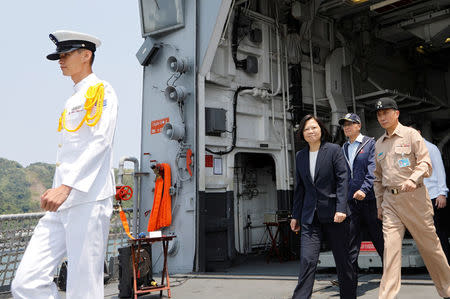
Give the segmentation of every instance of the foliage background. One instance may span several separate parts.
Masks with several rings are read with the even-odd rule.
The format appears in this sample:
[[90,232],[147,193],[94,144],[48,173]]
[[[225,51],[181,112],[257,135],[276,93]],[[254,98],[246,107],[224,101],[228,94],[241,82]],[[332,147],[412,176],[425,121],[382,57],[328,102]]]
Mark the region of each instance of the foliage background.
[[[25,168],[19,163],[8,159],[0,158],[0,214],[13,214],[37,212],[41,212],[40,205],[40,196],[46,190],[52,187],[52,182],[55,169],[55,165],[40,162],[31,164]],[[125,169],[125,174],[123,178],[123,183],[132,187],[134,191],[132,169]],[[124,208],[132,207],[132,200],[123,203]],[[115,168],[116,180],[118,171]]]

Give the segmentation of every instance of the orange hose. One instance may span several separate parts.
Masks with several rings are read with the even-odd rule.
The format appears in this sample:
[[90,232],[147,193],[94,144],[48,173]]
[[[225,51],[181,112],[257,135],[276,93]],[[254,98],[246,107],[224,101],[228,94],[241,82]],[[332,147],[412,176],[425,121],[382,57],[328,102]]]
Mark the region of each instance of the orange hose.
[[150,216],[147,231],[155,231],[163,227],[171,226],[172,217],[171,210],[171,197],[170,193],[171,181],[171,172],[170,165],[166,163],[162,163],[155,166],[159,168],[161,175],[157,177],[155,184],[155,188],[153,205]]
[[125,212],[123,211],[121,205],[119,208],[119,215],[122,222],[123,227],[125,231],[130,238],[134,240],[135,238],[131,235],[128,222],[126,216]]

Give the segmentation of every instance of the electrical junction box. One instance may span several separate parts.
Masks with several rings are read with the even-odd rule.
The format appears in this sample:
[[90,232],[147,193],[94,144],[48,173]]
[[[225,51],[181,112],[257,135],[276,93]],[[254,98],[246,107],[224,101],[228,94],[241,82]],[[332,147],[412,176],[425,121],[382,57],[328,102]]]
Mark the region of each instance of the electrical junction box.
[[156,55],[162,46],[161,43],[153,43],[153,41],[149,38],[147,38],[139,50],[136,54],[136,56],[139,62],[142,66],[146,66],[152,63]]
[[261,43],[262,41],[262,30],[259,28],[254,28],[250,31],[249,38],[250,40],[255,43]]
[[256,56],[250,55],[246,57],[244,70],[245,72],[254,74],[258,73],[258,60]]
[[218,108],[205,108],[205,116],[206,118],[205,123],[205,127],[206,135],[213,136],[220,136],[220,134],[226,131],[226,110]]

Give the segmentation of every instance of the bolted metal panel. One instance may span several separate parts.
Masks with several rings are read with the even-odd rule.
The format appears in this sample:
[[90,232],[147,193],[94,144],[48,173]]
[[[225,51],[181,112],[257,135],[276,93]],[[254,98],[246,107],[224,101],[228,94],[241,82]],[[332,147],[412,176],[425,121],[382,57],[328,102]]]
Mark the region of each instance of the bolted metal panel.
[[[141,179],[141,196],[139,206],[139,232],[146,232],[154,197],[155,175],[150,167],[152,163],[167,163],[171,166],[172,192],[172,226],[162,229],[163,234],[175,233],[180,248],[168,258],[169,270],[179,273],[192,272],[195,250],[195,211],[196,185],[196,175],[195,162],[191,163],[192,177],[186,168],[188,151],[192,151],[194,161],[197,153],[195,140],[196,124],[196,36],[196,1],[184,0],[184,27],[155,36],[147,37],[147,43],[162,45],[157,54],[152,59],[150,64],[144,67],[142,110],[141,155],[141,171],[151,173]],[[161,246],[155,243],[153,249],[154,271],[162,270]]]

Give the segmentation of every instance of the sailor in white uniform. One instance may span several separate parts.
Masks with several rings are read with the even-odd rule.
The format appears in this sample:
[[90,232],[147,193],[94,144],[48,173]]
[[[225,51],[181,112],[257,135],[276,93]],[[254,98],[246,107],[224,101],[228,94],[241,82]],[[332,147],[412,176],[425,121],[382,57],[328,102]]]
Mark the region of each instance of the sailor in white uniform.
[[50,60],[58,60],[63,74],[71,77],[74,83],[74,93],[66,102],[59,124],[60,140],[57,150],[56,169],[52,189],[47,190],[41,197],[41,207],[47,211],[36,227],[18,268],[11,288],[14,298],[35,299],[59,298],[56,286],[53,282],[53,276],[63,257],[68,256],[68,272],[66,298],[71,299],[104,298],[103,274],[105,253],[112,209],[112,199],[115,193],[115,185],[112,160],[112,152],[118,107],[116,94],[110,84],[97,78],[92,71],[92,64],[96,48],[100,46],[100,40],[94,36],[70,31],[57,31],[49,35],[51,40],[55,43],[57,48],[55,52],[46,56]]

